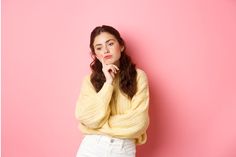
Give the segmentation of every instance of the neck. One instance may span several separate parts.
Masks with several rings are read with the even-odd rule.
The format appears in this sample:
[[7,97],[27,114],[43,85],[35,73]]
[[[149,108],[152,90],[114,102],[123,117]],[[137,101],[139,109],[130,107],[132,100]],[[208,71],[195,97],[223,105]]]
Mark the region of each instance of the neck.
[[118,61],[113,64],[116,65],[119,69],[120,65],[120,62]]

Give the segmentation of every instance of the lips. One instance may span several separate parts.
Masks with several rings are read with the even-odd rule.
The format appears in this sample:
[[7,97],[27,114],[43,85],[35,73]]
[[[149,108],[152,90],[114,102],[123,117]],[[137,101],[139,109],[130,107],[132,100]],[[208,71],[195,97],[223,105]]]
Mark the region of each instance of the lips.
[[104,56],[104,59],[108,59],[112,58],[112,55],[108,55]]

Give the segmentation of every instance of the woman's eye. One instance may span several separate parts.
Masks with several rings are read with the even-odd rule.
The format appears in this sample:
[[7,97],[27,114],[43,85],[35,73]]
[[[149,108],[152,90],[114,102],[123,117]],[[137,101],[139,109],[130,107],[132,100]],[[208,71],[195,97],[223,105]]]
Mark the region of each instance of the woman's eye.
[[109,46],[111,46],[115,43],[109,43]]
[[100,48],[96,48],[97,51],[98,49],[98,51],[102,49]]

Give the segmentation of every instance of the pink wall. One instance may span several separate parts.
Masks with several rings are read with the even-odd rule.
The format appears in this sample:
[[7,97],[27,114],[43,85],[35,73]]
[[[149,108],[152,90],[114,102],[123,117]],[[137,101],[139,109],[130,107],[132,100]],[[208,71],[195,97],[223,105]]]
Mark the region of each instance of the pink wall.
[[74,157],[82,136],[77,127],[74,115],[75,102],[79,93],[82,77],[90,71],[88,66],[91,60],[89,54],[89,36],[92,29],[97,25],[108,24],[117,28],[124,37],[127,43],[129,52],[138,66],[145,70],[149,76],[151,96],[150,110],[151,124],[148,133],[148,143],[138,148],[138,157],[236,157],[235,147],[236,143],[236,70],[235,55],[236,49],[236,2],[232,0],[175,0],[144,1],[128,0],[113,1],[104,0],[96,1],[88,0],[84,1],[74,0],[69,1],[63,0],[2,0],[2,157]]

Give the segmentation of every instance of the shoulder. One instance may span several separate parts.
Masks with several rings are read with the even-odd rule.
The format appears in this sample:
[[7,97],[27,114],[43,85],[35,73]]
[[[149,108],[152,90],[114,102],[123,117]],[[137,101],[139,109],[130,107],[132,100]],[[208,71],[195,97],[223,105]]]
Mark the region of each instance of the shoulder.
[[91,83],[90,78],[91,74],[85,74],[87,75],[83,76],[82,83],[84,85],[90,85]]
[[148,80],[148,78],[146,72],[139,68],[136,68],[137,74],[137,78],[138,80],[143,79],[141,80],[145,79],[143,80]]
[[90,80],[90,78],[91,74],[86,74],[83,79],[84,80]]
[[146,72],[143,71],[143,70],[136,68],[137,74],[137,90],[136,95],[140,95],[139,94],[148,92],[149,86],[148,78]]

